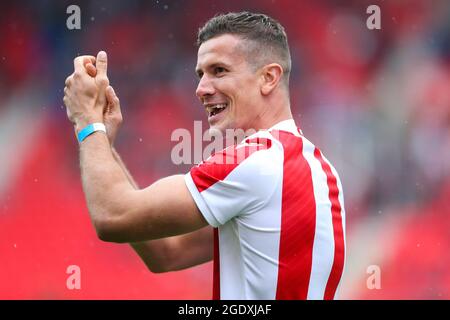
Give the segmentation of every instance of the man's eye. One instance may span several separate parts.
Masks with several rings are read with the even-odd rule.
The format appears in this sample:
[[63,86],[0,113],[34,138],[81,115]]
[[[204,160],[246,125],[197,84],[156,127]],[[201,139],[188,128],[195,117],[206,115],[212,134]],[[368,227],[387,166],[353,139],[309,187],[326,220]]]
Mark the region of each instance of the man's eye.
[[215,74],[217,74],[225,72],[225,69],[222,67],[216,67],[214,70]]

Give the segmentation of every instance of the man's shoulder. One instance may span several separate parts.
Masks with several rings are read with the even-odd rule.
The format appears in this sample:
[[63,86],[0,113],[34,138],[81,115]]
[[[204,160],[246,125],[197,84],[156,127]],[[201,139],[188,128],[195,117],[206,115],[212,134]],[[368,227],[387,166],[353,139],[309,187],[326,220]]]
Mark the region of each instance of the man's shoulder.
[[243,179],[251,178],[255,178],[260,175],[269,176],[277,175],[281,168],[283,159],[282,150],[279,142],[268,132],[258,132],[240,141],[242,142],[229,146],[220,151],[215,153],[205,160],[196,166],[192,168],[191,173],[195,176],[207,176],[214,179],[223,180],[233,172],[233,176],[238,175]]
[[[237,166],[249,158],[257,155],[258,159],[272,156],[272,153],[281,150],[279,142],[267,131],[259,131],[254,134],[245,138],[239,143],[231,145],[215,153],[203,162],[201,164],[231,165]],[[271,151],[269,152],[261,152],[263,151]]]

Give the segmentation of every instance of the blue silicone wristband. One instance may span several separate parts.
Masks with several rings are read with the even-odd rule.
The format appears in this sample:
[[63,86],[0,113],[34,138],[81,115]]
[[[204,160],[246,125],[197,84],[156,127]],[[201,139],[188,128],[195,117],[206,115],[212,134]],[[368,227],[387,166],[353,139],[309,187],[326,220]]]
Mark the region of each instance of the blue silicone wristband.
[[88,136],[97,131],[102,131],[106,133],[106,128],[104,124],[102,123],[93,123],[86,126],[86,127],[79,131],[78,135],[77,136],[78,140],[80,143],[88,137]]

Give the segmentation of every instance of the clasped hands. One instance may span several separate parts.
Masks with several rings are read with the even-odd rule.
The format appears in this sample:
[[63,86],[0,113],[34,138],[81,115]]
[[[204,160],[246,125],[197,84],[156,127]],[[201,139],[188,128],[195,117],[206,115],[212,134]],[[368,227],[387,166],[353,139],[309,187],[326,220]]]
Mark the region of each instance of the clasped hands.
[[67,110],[68,119],[74,124],[75,135],[86,126],[95,122],[100,122],[105,124],[108,138],[112,147],[118,130],[123,120],[120,108],[120,102],[114,90],[109,84],[109,80],[107,74],[107,53],[101,50],[96,57],[87,55],[81,56],[74,59],[74,72],[65,80],[64,96],[63,100]]

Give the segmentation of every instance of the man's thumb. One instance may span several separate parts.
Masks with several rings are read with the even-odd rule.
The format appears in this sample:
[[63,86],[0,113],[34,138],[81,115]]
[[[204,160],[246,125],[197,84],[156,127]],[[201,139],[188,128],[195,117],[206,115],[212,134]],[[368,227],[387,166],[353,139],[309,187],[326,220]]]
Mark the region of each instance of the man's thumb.
[[106,77],[107,75],[107,55],[105,51],[100,51],[97,56],[96,61],[97,75]]

